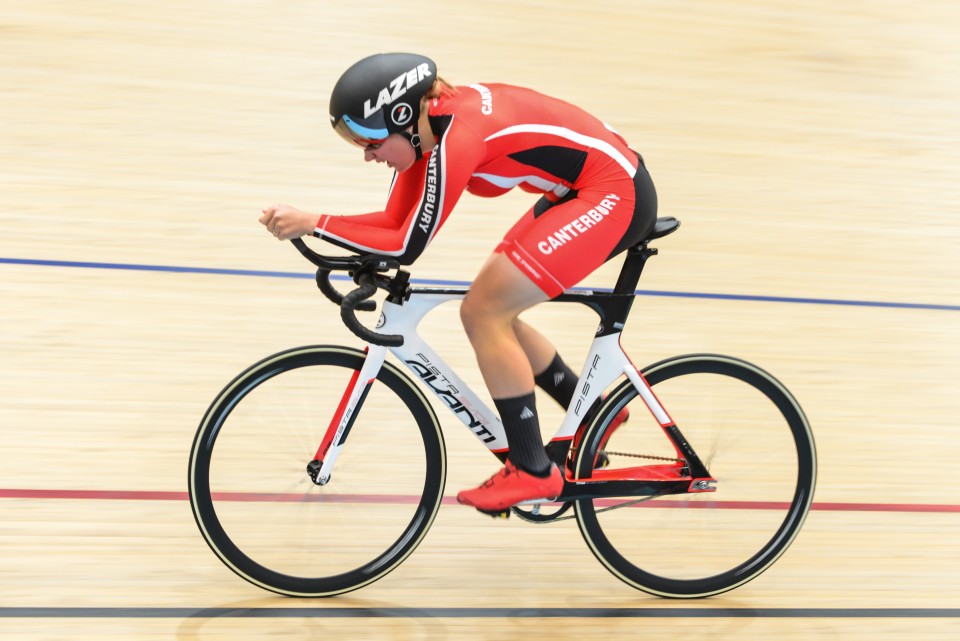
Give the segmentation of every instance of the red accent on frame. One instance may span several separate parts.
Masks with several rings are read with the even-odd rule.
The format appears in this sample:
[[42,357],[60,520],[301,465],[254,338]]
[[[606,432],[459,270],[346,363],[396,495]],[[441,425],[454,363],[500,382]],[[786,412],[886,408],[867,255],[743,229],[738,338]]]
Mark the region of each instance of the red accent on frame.
[[319,447],[313,460],[322,461],[331,445],[341,421],[350,397],[356,385],[360,374],[360,370],[354,370],[350,380],[343,394],[337,409],[327,429]]

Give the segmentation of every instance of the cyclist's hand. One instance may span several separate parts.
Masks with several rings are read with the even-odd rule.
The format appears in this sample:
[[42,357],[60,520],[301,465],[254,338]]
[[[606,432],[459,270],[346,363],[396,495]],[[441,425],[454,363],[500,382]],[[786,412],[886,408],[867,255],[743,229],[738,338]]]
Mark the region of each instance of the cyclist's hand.
[[305,212],[286,204],[274,204],[262,210],[262,215],[259,219],[260,223],[279,240],[286,240],[310,234],[314,231],[319,215]]

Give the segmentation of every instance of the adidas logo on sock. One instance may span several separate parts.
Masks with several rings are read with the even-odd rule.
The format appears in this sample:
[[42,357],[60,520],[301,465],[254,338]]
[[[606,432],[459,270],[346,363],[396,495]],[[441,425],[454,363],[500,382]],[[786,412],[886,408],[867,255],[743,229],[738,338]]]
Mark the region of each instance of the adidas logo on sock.
[[559,386],[565,378],[565,374],[562,372],[558,372],[554,374],[554,382],[555,386]]
[[534,413],[527,407],[525,405],[520,414],[520,419],[531,419],[535,417]]

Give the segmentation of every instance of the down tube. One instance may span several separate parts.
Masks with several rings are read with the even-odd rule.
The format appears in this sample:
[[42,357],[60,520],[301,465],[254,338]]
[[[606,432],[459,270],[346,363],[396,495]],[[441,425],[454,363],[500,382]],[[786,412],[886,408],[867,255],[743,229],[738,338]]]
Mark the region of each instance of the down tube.
[[434,393],[488,449],[496,453],[507,451],[507,441],[501,422],[489,408],[420,336],[414,330],[405,334],[405,341],[403,346],[391,349],[392,353]]

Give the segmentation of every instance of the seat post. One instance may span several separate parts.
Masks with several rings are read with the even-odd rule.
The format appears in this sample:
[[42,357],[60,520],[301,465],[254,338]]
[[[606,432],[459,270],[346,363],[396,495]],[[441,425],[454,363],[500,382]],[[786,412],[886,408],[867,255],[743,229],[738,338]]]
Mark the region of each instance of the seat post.
[[627,249],[627,255],[622,268],[615,287],[612,293],[619,294],[628,294],[632,295],[635,292],[644,267],[647,260],[658,253],[657,248],[648,248],[647,241]]

